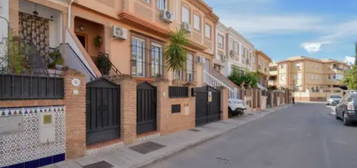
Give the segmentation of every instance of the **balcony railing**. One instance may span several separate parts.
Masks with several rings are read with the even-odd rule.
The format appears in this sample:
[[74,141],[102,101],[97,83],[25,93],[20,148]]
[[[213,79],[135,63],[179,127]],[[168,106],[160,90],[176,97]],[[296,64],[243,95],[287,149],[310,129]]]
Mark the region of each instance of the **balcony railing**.
[[164,76],[164,65],[161,63],[159,63],[144,61],[136,59],[132,59],[131,62],[131,75],[135,77],[150,78],[163,78]]

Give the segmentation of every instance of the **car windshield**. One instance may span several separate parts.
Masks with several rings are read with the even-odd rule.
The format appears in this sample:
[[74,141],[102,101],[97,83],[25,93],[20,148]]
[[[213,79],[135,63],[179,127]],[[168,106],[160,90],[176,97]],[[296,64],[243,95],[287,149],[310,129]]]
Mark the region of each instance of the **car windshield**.
[[333,95],[331,96],[330,97],[330,98],[334,98],[341,99],[341,96]]

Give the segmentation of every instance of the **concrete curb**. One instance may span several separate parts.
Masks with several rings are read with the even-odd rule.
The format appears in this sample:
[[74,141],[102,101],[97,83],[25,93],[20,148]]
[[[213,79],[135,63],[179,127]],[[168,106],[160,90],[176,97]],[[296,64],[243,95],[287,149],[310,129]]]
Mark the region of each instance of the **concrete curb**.
[[[130,167],[131,168],[145,168],[145,167],[163,160],[172,156],[176,154],[184,151],[209,141],[220,137],[227,133],[234,131],[235,129],[245,125],[253,121],[255,121],[265,117],[273,113],[292,106],[291,104],[287,104],[289,105],[284,105],[277,107],[261,111],[253,112],[253,113],[257,113],[261,116],[257,116],[256,118],[252,118],[247,121],[238,124],[232,128],[223,131],[213,135],[205,137],[206,138],[201,139],[196,142],[194,142],[182,147],[179,147],[169,152],[164,155],[159,155],[161,156],[154,157],[146,161],[142,162]],[[250,117],[248,114],[246,114],[242,117]],[[237,120],[233,118],[228,120]],[[256,115],[256,114],[252,116],[250,116],[252,117]],[[219,122],[221,121],[216,121]]]

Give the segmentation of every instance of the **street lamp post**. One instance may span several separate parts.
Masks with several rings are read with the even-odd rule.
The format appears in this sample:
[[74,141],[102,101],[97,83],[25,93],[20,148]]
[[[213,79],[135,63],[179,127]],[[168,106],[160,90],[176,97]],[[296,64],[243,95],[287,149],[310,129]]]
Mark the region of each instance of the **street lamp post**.
[[355,64],[357,67],[357,41],[355,44]]

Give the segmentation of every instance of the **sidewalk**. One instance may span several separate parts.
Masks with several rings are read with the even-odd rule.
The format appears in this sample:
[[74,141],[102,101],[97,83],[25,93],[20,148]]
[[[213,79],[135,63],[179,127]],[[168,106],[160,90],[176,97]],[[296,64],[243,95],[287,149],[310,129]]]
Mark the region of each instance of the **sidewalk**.
[[141,167],[170,156],[176,153],[200,144],[229,132],[236,128],[263,117],[274,112],[290,106],[291,105],[284,105],[279,107],[268,109],[264,111],[248,113],[241,117],[212,123],[197,128],[176,133],[163,136],[155,136],[151,138],[148,138],[143,141],[139,141],[130,145],[121,145],[95,152],[76,160],[70,160],[58,163],[54,165],[46,166],[53,168],[111,168],[109,167],[118,168],[134,168]]

